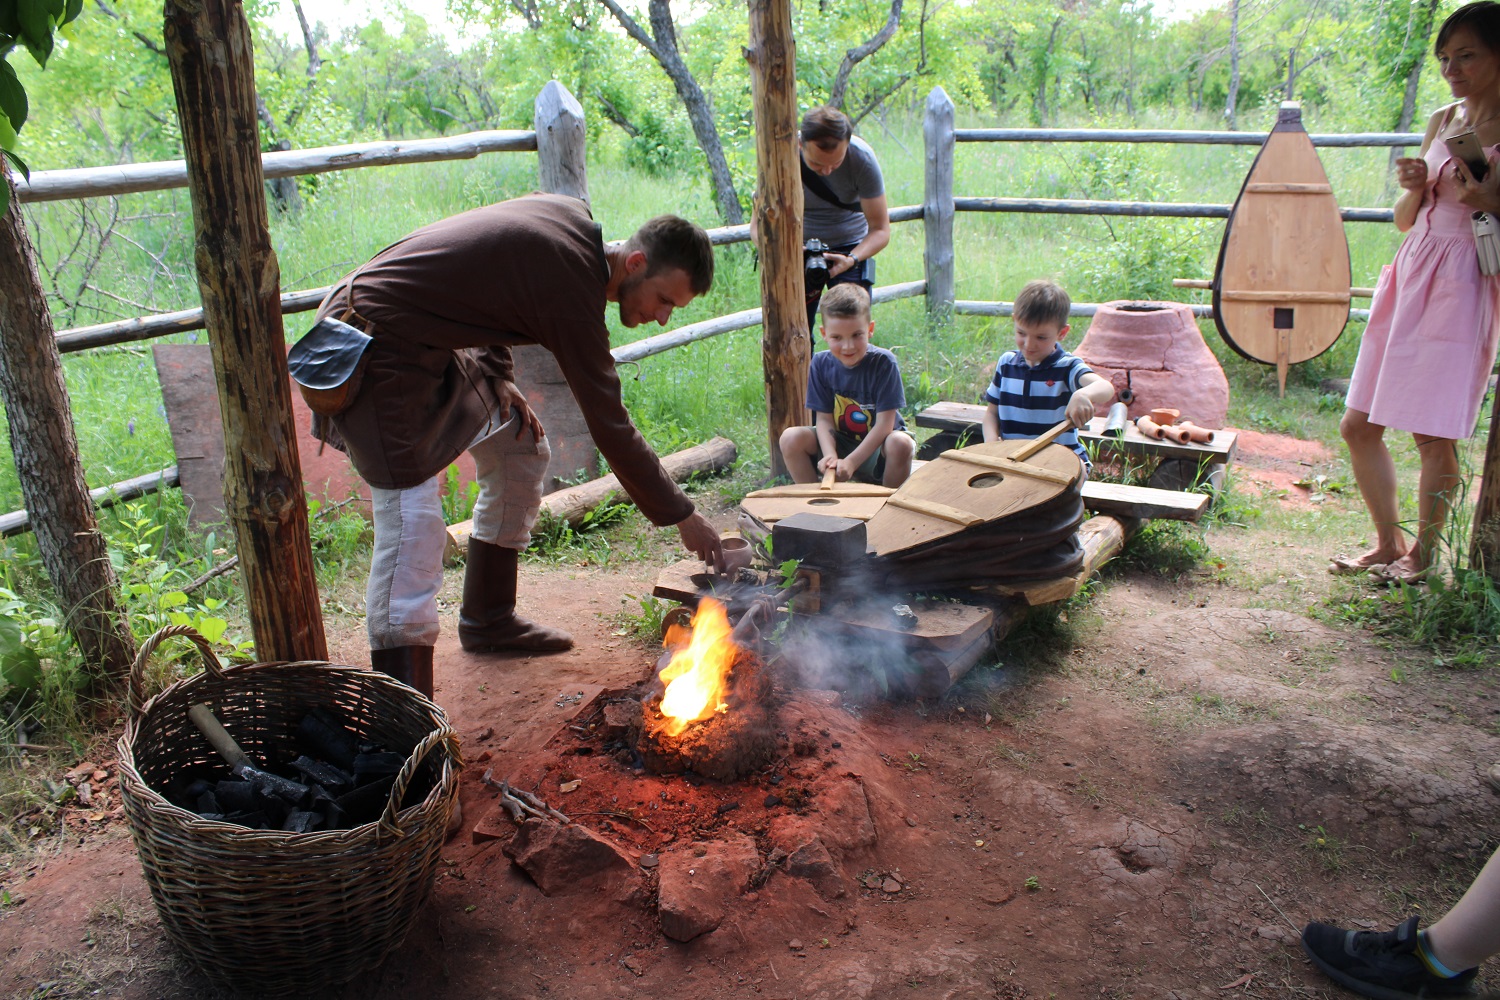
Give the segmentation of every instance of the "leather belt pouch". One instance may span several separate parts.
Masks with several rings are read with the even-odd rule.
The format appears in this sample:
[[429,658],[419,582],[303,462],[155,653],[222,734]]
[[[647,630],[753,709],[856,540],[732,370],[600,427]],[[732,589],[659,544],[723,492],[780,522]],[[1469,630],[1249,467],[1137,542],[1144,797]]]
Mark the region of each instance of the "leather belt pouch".
[[341,413],[351,405],[357,394],[367,360],[367,350],[372,338],[361,330],[337,318],[327,317],[318,321],[292,348],[288,355],[288,368],[307,405],[313,412],[323,416],[333,416]]

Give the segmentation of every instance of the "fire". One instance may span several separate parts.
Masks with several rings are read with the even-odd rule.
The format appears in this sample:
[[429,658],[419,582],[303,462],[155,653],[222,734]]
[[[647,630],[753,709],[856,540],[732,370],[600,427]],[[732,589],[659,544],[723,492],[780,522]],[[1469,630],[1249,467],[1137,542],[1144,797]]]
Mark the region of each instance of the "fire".
[[662,714],[673,720],[667,731],[672,736],[678,735],[691,723],[728,707],[721,702],[727,675],[737,656],[738,648],[731,638],[731,629],[724,606],[711,598],[704,598],[693,617],[690,631],[676,626],[668,630],[665,645],[681,644],[659,676],[666,686],[660,707]]

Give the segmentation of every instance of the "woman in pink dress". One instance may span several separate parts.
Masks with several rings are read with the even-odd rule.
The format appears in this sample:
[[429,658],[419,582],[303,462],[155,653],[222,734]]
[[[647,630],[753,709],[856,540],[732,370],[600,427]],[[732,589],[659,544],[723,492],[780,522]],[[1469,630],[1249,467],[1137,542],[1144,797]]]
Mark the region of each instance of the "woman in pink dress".
[[[1386,582],[1422,580],[1434,564],[1451,500],[1460,482],[1456,441],[1471,436],[1495,357],[1500,309],[1500,278],[1480,274],[1470,218],[1477,209],[1500,215],[1500,172],[1493,147],[1500,143],[1500,4],[1486,0],[1459,7],[1440,27],[1434,51],[1456,102],[1431,115],[1419,157],[1396,161],[1402,193],[1394,207],[1395,225],[1407,234],[1394,263],[1382,269],[1349,388],[1340,431],[1349,448],[1353,471],[1376,529],[1376,545],[1363,555],[1334,558],[1330,572],[1369,572]],[[1383,437],[1387,427],[1413,433],[1421,463],[1416,538],[1409,543],[1400,526],[1396,471]],[[1452,155],[1445,140],[1472,129],[1492,164],[1483,181],[1476,180],[1463,161]]]

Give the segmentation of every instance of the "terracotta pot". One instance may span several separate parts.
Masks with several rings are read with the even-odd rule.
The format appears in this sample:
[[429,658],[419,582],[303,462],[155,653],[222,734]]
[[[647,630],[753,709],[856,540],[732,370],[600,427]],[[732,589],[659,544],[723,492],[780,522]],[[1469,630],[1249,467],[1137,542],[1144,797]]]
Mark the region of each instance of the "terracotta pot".
[[740,569],[749,567],[752,563],[754,554],[753,547],[749,541],[739,536],[728,536],[721,538],[721,544],[724,556],[724,564],[720,568],[722,574],[727,575],[737,573]]
[[1176,423],[1181,414],[1179,409],[1160,407],[1152,410],[1149,414],[1150,419],[1160,426],[1165,427],[1170,426]]

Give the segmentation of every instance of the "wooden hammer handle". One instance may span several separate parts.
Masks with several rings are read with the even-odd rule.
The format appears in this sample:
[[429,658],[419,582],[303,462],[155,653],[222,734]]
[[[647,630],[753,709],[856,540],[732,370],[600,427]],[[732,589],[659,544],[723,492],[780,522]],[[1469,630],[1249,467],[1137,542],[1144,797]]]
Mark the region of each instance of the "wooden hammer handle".
[[1009,456],[1014,461],[1023,462],[1051,443],[1061,434],[1073,427],[1072,421],[1065,419],[1052,427],[1038,437],[1029,442]]
[[836,468],[829,468],[824,473],[820,485],[820,489],[825,490],[831,490],[834,486],[836,482],[837,472]]
[[246,766],[254,766],[248,757],[213,714],[206,704],[199,703],[191,706],[188,711],[189,718],[208,740],[213,747],[231,766],[236,771]]

